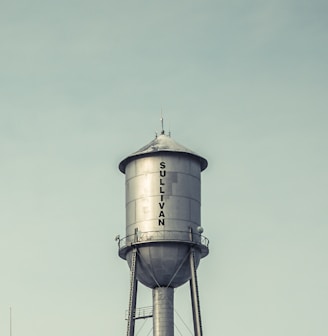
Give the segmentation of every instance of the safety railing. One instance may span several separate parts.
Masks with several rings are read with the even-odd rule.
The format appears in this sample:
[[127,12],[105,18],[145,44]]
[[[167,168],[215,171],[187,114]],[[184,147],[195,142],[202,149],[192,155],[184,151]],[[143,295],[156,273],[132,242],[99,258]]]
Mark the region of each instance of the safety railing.
[[122,249],[133,244],[148,242],[166,241],[170,241],[185,242],[194,244],[198,245],[202,245],[208,248],[209,244],[209,240],[204,236],[198,233],[194,233],[186,231],[166,230],[159,230],[157,231],[144,231],[146,232],[137,231],[133,234],[127,236],[123,238],[117,238],[118,242],[119,249]]
[[[139,319],[143,319],[153,317],[153,306],[146,306],[148,307],[144,307],[138,308],[136,309],[133,315],[133,317],[135,320]],[[128,317],[128,311],[126,311],[126,315],[125,318],[127,321]]]

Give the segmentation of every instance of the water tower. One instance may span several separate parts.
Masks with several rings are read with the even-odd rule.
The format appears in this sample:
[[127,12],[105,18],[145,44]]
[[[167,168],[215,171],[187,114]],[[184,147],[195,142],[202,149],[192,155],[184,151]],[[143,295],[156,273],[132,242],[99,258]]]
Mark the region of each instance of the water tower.
[[190,286],[195,336],[202,336],[202,329],[197,278],[196,271],[201,258],[206,257],[209,252],[208,246],[209,242],[202,234],[203,230],[201,226],[201,173],[207,166],[207,160],[176,142],[163,131],[154,140],[139,150],[126,157],[119,165],[120,171],[125,174],[126,182],[126,233],[124,238],[118,237],[119,247],[119,256],[128,262],[131,275],[127,330],[127,336],[134,336],[135,322],[139,315],[136,306],[138,281],[153,290],[153,306],[149,314],[153,319],[153,336],[174,336],[174,289],[190,281]]

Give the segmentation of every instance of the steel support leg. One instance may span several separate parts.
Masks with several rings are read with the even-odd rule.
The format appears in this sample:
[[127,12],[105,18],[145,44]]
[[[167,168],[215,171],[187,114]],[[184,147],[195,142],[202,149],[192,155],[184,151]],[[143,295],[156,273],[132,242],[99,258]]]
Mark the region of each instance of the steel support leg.
[[130,295],[129,300],[128,319],[127,332],[127,336],[134,336],[135,326],[135,314],[136,306],[137,292],[138,282],[136,278],[137,264],[137,249],[135,248],[132,252],[132,256],[130,272],[131,276],[130,283]]
[[192,309],[193,313],[194,331],[195,336],[201,336],[203,335],[202,331],[202,327],[200,309],[198,286],[196,269],[195,260],[195,253],[193,248],[192,247],[190,254],[190,266],[191,274],[190,287],[191,293]]

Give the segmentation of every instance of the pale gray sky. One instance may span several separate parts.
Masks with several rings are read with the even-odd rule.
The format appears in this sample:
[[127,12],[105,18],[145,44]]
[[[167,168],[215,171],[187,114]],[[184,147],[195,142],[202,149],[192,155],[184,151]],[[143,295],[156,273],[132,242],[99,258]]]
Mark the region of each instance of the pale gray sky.
[[[156,130],[160,130],[160,110],[164,112],[166,129],[171,128],[173,139],[207,158],[210,166],[202,174],[202,224],[210,241],[210,254],[199,266],[200,295],[205,335],[238,336],[308,336],[327,334],[328,271],[327,216],[328,161],[327,156],[328,22],[327,18],[328,2],[319,0],[231,1],[144,1],[2,0],[0,14],[0,202],[0,335],[9,335],[9,306],[13,307],[13,336],[57,336],[124,335],[126,328],[124,316],[128,302],[129,274],[127,264],[118,257],[114,237],[125,232],[124,177],[116,168],[120,160],[152,140]],[[191,315],[187,307],[189,290],[186,286],[176,290],[176,310],[190,327]],[[136,325],[140,336],[147,335],[152,327],[150,321]],[[143,288],[140,305],[151,303],[151,293]],[[176,323],[182,335],[191,335],[177,315]]]

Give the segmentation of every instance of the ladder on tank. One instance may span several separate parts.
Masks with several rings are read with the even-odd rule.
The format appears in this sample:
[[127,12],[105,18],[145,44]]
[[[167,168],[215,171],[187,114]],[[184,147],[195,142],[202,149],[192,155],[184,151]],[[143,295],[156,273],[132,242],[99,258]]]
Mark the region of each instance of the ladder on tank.
[[135,322],[136,300],[137,291],[138,283],[136,276],[137,264],[137,248],[134,248],[132,252],[131,266],[130,271],[131,276],[130,283],[130,294],[129,301],[128,318],[127,316],[128,323],[127,332],[127,336],[134,336]]

